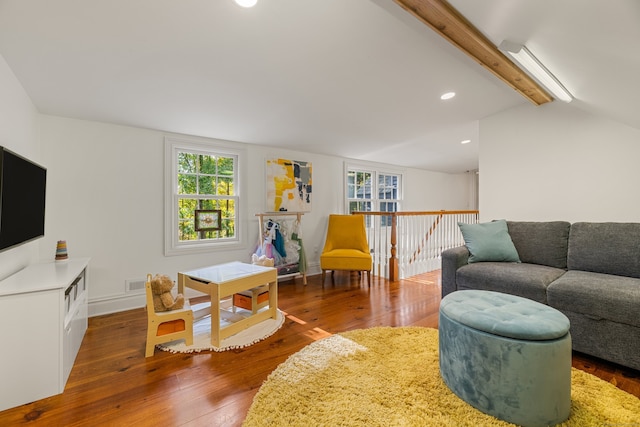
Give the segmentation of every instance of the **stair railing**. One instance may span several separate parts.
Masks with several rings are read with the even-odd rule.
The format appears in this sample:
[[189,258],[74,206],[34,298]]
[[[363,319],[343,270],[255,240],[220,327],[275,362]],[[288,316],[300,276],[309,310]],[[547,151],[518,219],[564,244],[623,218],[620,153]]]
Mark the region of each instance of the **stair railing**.
[[477,223],[479,211],[475,210],[463,211],[446,211],[381,212],[371,212],[359,211],[352,214],[365,215],[365,220],[369,245],[373,260],[373,274],[394,281],[441,268],[441,254],[443,250],[463,245],[464,241],[458,227],[458,222],[469,223]]

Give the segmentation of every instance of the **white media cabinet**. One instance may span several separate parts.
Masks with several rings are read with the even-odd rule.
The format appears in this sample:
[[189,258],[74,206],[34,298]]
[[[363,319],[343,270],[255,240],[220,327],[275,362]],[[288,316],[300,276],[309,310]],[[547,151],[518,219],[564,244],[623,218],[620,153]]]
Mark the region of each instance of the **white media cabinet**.
[[86,271],[90,258],[72,258],[65,261],[32,264],[0,282],[0,320],[3,332],[3,346],[0,367],[0,411],[34,401],[63,392],[88,325],[88,285]]

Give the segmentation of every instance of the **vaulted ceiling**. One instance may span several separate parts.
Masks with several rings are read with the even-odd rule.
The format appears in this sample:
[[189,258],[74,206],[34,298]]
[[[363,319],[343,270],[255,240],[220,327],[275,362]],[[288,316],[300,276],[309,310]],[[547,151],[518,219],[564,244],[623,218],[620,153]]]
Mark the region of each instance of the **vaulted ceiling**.
[[[452,173],[478,168],[478,120],[506,109],[525,104],[538,108],[392,0],[260,0],[253,9],[243,9],[230,0],[0,0],[0,53],[42,113],[278,147]],[[560,79],[575,98],[571,105],[640,129],[639,86],[635,83],[640,72],[640,3],[635,0],[450,0],[451,4],[494,45],[505,39],[525,44]],[[457,96],[447,101],[440,100],[441,93],[455,91]]]

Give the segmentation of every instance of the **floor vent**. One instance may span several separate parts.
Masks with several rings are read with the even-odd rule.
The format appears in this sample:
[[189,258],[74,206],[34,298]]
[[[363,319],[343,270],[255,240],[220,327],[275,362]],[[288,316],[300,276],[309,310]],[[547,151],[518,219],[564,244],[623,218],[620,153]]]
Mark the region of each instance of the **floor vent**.
[[139,293],[144,292],[146,280],[142,279],[144,280],[127,280],[125,281],[126,285],[126,292],[129,293]]

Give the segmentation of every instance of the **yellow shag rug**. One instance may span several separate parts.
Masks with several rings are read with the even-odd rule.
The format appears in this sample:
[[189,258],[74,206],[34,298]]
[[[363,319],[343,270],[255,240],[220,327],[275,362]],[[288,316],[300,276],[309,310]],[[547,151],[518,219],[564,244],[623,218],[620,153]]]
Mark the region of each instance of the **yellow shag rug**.
[[[509,426],[513,425],[476,410],[451,392],[440,377],[438,359],[438,333],[436,329],[417,327],[379,327],[341,333],[313,343],[290,357],[273,371],[257,393],[243,425],[244,427],[261,426],[386,426]],[[640,400],[609,383],[577,369],[572,369],[572,405],[570,419],[560,426],[623,426],[640,425]]]

